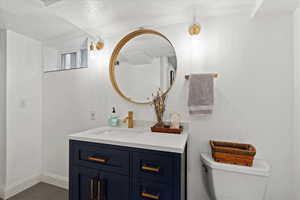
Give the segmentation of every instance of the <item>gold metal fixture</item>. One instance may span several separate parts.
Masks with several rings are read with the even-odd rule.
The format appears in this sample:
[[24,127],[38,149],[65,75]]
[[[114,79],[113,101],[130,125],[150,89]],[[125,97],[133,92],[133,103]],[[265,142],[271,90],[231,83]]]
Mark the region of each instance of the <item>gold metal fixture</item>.
[[190,26],[188,31],[191,36],[194,36],[200,34],[201,30],[201,27],[199,23],[198,24],[196,18],[197,20],[196,11],[195,9],[194,11],[193,22],[191,26]]
[[[116,46],[112,54],[110,59],[109,74],[112,85],[115,91],[123,98],[128,101],[132,103],[141,104],[150,104],[151,102],[152,101],[145,102],[141,102],[135,101],[125,95],[120,89],[117,83],[115,73],[116,64],[118,61],[117,59],[120,52],[125,45],[132,39],[141,35],[146,34],[153,34],[159,36],[160,36],[168,41],[172,47],[173,47],[172,43],[169,41],[167,37],[160,33],[156,31],[147,29],[141,29],[128,34],[121,40],[119,42]],[[167,94],[171,89],[173,85],[170,88],[164,92]]]
[[[214,74],[213,75],[214,78],[218,78],[220,76],[216,73]],[[189,80],[190,76],[191,75],[185,75],[185,79],[188,80]]]
[[124,121],[122,122],[126,123],[127,121],[128,127],[129,128],[133,128],[133,113],[134,112],[130,111],[128,112],[128,116],[122,120]]
[[104,41],[100,38],[96,43],[95,45],[93,41],[92,41],[89,48],[90,50],[91,51],[98,50],[98,51],[103,49],[104,47]]
[[94,161],[100,163],[106,163],[106,160],[102,158],[89,157],[88,160],[90,161]]
[[158,195],[154,195],[144,192],[142,192],[141,195],[143,197],[156,200],[159,200],[160,196]]
[[91,200],[95,199],[94,198],[94,179],[91,179],[90,182],[90,190]]
[[91,42],[89,49],[90,47],[90,51],[94,51],[95,50],[93,42]]
[[95,44],[97,45],[95,45],[97,50],[102,50],[104,47],[104,43],[102,39],[98,39],[100,40]]
[[159,172],[160,171],[160,167],[155,168],[144,165],[142,167],[143,170],[148,171],[155,172]]
[[103,181],[99,180],[98,181],[97,187],[98,185],[97,194],[97,200],[100,200],[101,198],[101,194],[102,182]]
[[189,27],[189,34],[192,36],[200,34],[201,30],[201,26],[198,24],[195,23],[193,24]]

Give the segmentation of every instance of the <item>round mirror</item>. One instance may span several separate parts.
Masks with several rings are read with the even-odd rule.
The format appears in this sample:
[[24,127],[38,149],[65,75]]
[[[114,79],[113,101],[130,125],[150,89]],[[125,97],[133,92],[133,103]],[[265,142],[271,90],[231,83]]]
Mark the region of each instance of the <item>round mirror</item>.
[[110,78],[114,88],[120,96],[133,103],[145,104],[150,102],[152,99],[152,94],[156,92],[160,87],[166,94],[170,90],[176,78],[177,64],[177,60],[175,50],[169,40],[162,34],[152,30],[139,30],[134,32],[133,32],[123,38],[116,46],[112,54],[110,62]]

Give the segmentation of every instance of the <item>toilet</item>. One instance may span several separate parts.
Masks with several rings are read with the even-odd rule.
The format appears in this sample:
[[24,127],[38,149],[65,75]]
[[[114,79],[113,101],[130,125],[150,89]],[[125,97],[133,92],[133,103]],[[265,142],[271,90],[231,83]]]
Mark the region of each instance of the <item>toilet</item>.
[[270,167],[265,161],[257,159],[254,162],[253,167],[240,166],[221,163],[215,162],[212,157],[210,153],[201,153],[201,158],[204,170],[203,170],[205,181],[207,185],[207,188],[212,200],[264,200],[270,174]]

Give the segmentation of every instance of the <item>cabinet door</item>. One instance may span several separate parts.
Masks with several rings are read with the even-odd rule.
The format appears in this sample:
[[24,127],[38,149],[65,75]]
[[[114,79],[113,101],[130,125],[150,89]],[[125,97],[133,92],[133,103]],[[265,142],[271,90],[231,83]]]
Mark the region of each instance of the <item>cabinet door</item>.
[[100,172],[99,180],[99,184],[102,184],[99,187],[101,191],[99,192],[101,197],[100,200],[129,200],[130,190],[130,185],[129,178],[130,177],[117,174],[105,172]]
[[92,169],[79,167],[72,167],[70,173],[70,181],[69,200],[129,200],[129,189],[130,191],[129,182],[129,177],[120,175],[119,174],[109,173]]
[[90,168],[73,167],[70,171],[69,199],[72,200],[97,200],[98,180],[98,178],[99,174],[97,170],[89,169]]

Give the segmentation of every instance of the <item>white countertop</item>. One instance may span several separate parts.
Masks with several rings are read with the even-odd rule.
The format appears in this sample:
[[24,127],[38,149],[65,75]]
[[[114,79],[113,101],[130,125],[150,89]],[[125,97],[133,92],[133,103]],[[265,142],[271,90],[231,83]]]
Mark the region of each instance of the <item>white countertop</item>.
[[97,143],[108,144],[122,146],[138,148],[161,151],[177,153],[182,153],[184,152],[188,137],[188,134],[185,132],[179,135],[175,134],[157,133],[153,133],[149,131],[149,128],[133,128],[135,129],[122,128],[100,127],[101,128],[92,129],[74,134],[69,135],[69,140],[73,140],[90,142]]

